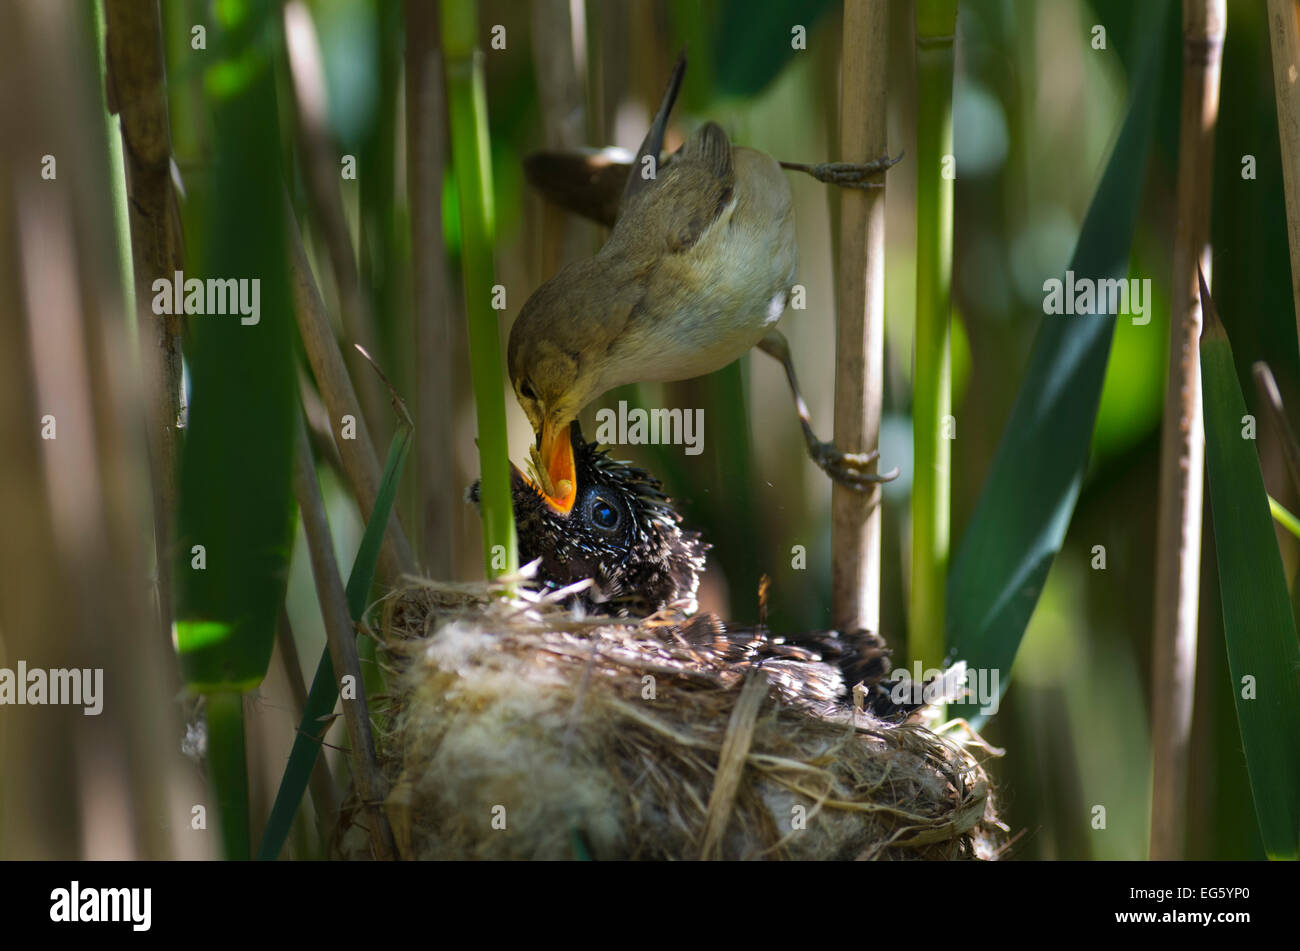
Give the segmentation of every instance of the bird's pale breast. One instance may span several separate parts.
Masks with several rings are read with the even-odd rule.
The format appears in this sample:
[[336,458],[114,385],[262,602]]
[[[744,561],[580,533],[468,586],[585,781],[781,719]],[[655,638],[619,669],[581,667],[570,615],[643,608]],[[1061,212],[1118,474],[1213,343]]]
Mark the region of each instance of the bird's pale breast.
[[735,187],[731,201],[691,249],[665,257],[655,273],[650,291],[659,319],[640,322],[610,357],[609,386],[628,381],[665,381],[691,378],[718,370],[750,350],[779,319],[785,307],[797,262],[791,189],[778,163],[760,151],[734,146]]

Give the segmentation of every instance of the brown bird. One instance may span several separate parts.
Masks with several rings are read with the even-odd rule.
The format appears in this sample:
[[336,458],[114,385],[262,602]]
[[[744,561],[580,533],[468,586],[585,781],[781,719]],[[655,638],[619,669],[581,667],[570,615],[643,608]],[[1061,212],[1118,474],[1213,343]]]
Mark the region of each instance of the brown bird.
[[[661,161],[664,132],[687,65],[680,56],[663,100],[628,174],[611,234],[596,256],[563,267],[527,300],[511,329],[508,351],[509,370],[515,393],[538,437],[532,454],[547,500],[557,512],[568,513],[576,500],[576,480],[568,425],[592,399],[623,383],[682,380],[716,371],[756,346],[783,362],[810,455],[833,479],[862,491],[897,476],[895,471],[881,475],[867,471],[878,453],[845,453],[816,437],[797,383],[788,344],[776,326],[788,303],[797,261],[791,189],[781,169],[804,171],[824,181],[849,187],[874,187],[867,179],[898,161],[886,158],[861,165],[781,163],[758,150],[732,145],[721,128],[710,121],[693,133],[676,153]],[[596,163],[592,184],[619,180],[606,163]],[[597,197],[583,202],[605,217],[614,202]]]

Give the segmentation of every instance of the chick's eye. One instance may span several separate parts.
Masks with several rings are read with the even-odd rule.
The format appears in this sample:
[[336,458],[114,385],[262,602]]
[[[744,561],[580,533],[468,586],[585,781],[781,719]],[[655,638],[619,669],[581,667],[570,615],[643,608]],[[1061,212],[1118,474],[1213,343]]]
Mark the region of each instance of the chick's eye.
[[520,395],[529,400],[535,401],[537,397],[536,393],[530,381],[525,379],[520,386]]
[[600,496],[594,496],[590,502],[588,507],[590,518],[593,524],[606,531],[613,531],[619,526],[621,519],[621,514],[618,508],[606,499]]

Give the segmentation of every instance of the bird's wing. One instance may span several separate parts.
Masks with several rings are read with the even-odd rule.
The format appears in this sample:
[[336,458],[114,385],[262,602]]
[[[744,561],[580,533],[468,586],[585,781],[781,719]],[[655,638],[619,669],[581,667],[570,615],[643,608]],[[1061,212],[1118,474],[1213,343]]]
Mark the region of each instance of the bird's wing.
[[547,199],[565,209],[609,228],[614,227],[632,167],[628,160],[629,152],[619,149],[578,149],[574,150],[543,150],[531,153],[523,160],[524,178]]
[[[643,255],[656,259],[666,253],[678,253],[690,249],[726,209],[734,194],[735,176],[731,144],[725,132],[716,123],[708,122],[699,128],[659,171],[655,178],[645,180],[646,186],[626,198],[611,238],[612,243],[637,248]],[[632,180],[642,179],[638,167],[633,167]]]
[[730,185],[734,179],[731,144],[726,134],[716,123],[706,122],[684,144],[677,156],[680,161],[688,163],[698,163],[708,175],[715,179],[721,184]]
[[693,246],[731,200],[735,180],[730,141],[723,130],[711,121],[697,130],[673,156],[662,156],[664,138],[669,117],[683,82],[687,61],[684,48],[677,60],[660,105],[631,165],[618,161],[610,151],[544,151],[531,154],[524,161],[526,179],[549,199],[574,212],[618,230],[618,220],[631,219],[623,233],[636,232],[635,246],[652,254],[685,250]]

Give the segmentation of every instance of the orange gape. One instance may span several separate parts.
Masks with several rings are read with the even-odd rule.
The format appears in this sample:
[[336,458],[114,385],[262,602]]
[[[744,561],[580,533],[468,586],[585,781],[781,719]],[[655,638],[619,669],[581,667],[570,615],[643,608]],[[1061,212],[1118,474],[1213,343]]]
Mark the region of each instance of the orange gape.
[[549,480],[557,495],[546,494],[547,501],[558,514],[569,514],[574,504],[577,493],[575,463],[571,441],[567,431],[555,439],[556,444],[546,463]]

